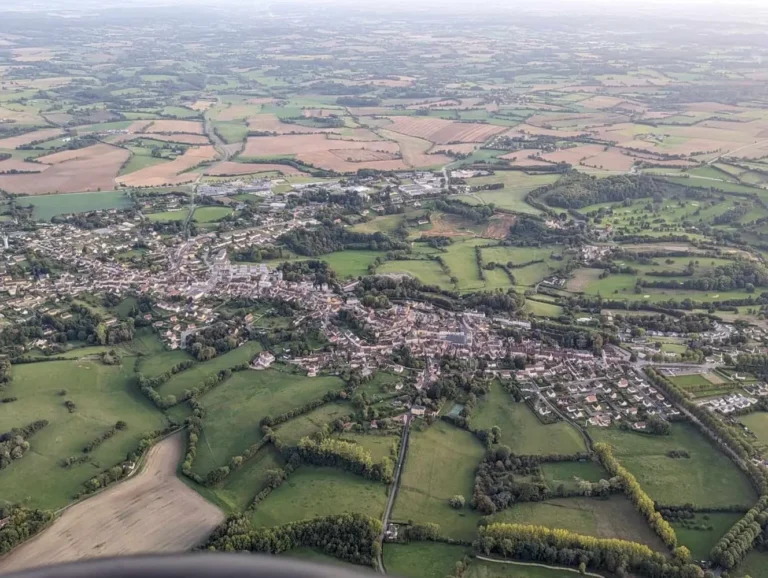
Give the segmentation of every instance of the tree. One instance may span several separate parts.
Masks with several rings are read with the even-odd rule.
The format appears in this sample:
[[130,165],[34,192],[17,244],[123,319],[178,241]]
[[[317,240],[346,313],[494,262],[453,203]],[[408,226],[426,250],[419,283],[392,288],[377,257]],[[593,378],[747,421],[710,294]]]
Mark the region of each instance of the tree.
[[456,495],[451,498],[449,502],[452,508],[457,509],[462,509],[465,505],[465,500],[464,496],[460,495]]

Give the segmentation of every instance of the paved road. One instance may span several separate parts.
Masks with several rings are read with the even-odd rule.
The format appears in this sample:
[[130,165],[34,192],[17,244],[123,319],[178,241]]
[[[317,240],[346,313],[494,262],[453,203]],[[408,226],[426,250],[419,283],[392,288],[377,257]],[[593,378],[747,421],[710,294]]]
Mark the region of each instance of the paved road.
[[[406,455],[408,444],[412,417],[406,414],[406,420],[402,434],[400,451],[395,469],[394,479],[386,506],[382,522],[383,526],[380,542],[383,545],[384,534],[388,526],[394,502],[396,498],[400,483],[402,470]],[[377,564],[379,572],[386,574],[383,562],[383,548],[381,548],[377,558]]]

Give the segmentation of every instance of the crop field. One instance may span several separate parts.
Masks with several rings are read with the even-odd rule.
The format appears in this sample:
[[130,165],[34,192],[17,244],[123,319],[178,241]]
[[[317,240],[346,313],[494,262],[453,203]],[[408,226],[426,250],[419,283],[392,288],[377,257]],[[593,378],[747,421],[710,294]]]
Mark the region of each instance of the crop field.
[[399,225],[403,222],[405,215],[399,214],[392,214],[394,215],[389,215],[374,217],[370,221],[358,223],[350,228],[356,232],[370,233],[381,232],[390,233],[397,229]]
[[743,517],[741,513],[722,513],[718,512],[705,514],[697,513],[692,521],[695,524],[713,528],[704,530],[698,529],[688,529],[677,523],[672,524],[678,539],[678,543],[688,547],[694,560],[707,560],[712,549],[720,538],[737,522]]
[[57,195],[42,195],[22,199],[23,204],[32,204],[34,208],[33,216],[39,221],[48,221],[55,216],[64,214],[90,211],[94,210],[115,209],[129,207],[131,203],[130,199],[124,192],[118,191],[82,193]]
[[576,498],[556,499],[543,502],[529,502],[514,504],[509,508],[493,515],[491,519],[495,522],[541,525],[553,528],[563,528],[576,533],[602,538],[613,537],[643,543],[659,550],[663,550],[664,546],[634,507],[630,500],[624,496],[618,495],[605,500],[588,498]]
[[489,394],[480,399],[471,419],[472,427],[479,429],[489,429],[495,425],[500,426],[502,443],[509,446],[514,453],[527,455],[540,454],[570,454],[586,450],[584,440],[575,428],[565,422],[543,425],[524,402],[517,403],[498,383],[493,383]]
[[36,141],[44,141],[56,138],[65,133],[61,129],[53,128],[48,128],[22,134],[22,135],[0,139],[0,149],[15,149],[18,147],[26,145]]
[[443,578],[455,572],[455,564],[470,552],[465,546],[431,542],[414,542],[409,544],[386,543],[383,548],[384,563],[388,573],[405,578]]
[[168,381],[159,387],[158,391],[165,395],[171,395],[180,396],[185,390],[194,388],[208,377],[216,374],[220,371],[240,364],[249,362],[262,349],[260,343],[253,341],[249,341],[238,348],[220,355],[206,362],[198,363],[191,368],[175,375]]
[[475,192],[472,196],[480,199],[486,204],[493,204],[500,208],[522,213],[539,214],[540,210],[528,204],[525,200],[528,193],[533,190],[546,185],[552,184],[558,180],[559,175],[530,175],[521,171],[497,171],[496,175],[485,177],[477,177],[466,180],[470,186],[479,186],[487,184],[503,183],[505,188],[498,190],[483,190]]
[[[22,502],[39,508],[57,508],[66,504],[82,489],[81,485],[99,472],[125,459],[125,455],[136,448],[138,441],[149,432],[163,427],[164,421],[162,414],[143,398],[131,381],[130,370],[122,366],[107,366],[98,362],[75,360],[18,365],[13,368],[13,380],[4,391],[4,395],[18,397],[16,403],[0,405],[0,422],[4,431],[13,427],[22,427],[42,418],[51,422],[30,440],[31,450],[9,468],[5,469],[0,477],[0,503]],[[90,454],[99,467],[86,463],[67,468],[61,467],[60,462],[68,457],[82,455],[82,447],[114,425],[119,420],[126,421],[127,428],[102,444]],[[71,414],[63,404],[67,399],[75,403],[77,409]]]
[[259,440],[262,436],[259,424],[262,418],[268,415],[278,415],[320,398],[329,391],[341,389],[342,382],[336,377],[309,378],[273,370],[259,371],[250,370],[237,373],[202,397],[201,401],[207,412],[194,469],[203,475],[215,467],[225,464],[232,456],[240,454],[249,446]]
[[252,524],[256,527],[269,527],[312,518],[343,513],[360,513],[380,520],[383,513],[387,497],[385,484],[371,481],[340,469],[308,466],[301,466],[278,488],[260,503],[250,518]]
[[159,442],[149,451],[142,470],[132,478],[70,508],[43,533],[0,560],[0,572],[9,572],[40,565],[57,564],[91,557],[123,556],[141,553],[164,553],[185,551],[199,544],[224,518],[223,514],[177,478],[176,467],[183,455],[183,441],[180,433]]
[[98,144],[86,148],[39,157],[38,161],[45,167],[41,173],[27,173],[8,175],[0,175],[0,189],[19,195],[37,195],[51,193],[65,193],[110,190],[115,189],[115,178],[124,162],[129,158],[130,152],[124,149],[105,144]]
[[[721,452],[711,445],[692,425],[674,423],[671,436],[655,436],[609,429],[592,428],[590,432],[596,441],[607,442],[613,446],[616,458],[632,473],[651,498],[665,504],[677,504],[690,503],[702,507],[713,507],[739,504],[748,507],[754,505],[756,495],[746,476]],[[667,452],[682,449],[689,451],[690,459],[676,459],[668,457]]]
[[183,184],[195,181],[199,175],[188,171],[207,161],[213,160],[216,156],[216,152],[213,146],[201,146],[199,147],[190,147],[185,153],[174,160],[142,169],[120,177],[116,180],[122,185],[138,187],[151,187]]
[[486,142],[490,137],[505,131],[504,127],[482,124],[464,123],[436,118],[425,119],[408,117],[392,117],[393,123],[387,127],[387,130],[427,140],[437,144],[445,144],[457,142]]
[[[708,386],[716,384],[707,378],[705,374],[692,374],[690,375],[680,375],[669,378],[672,383],[679,386],[684,389],[687,387],[698,386]],[[721,381],[717,383],[723,383]]]
[[171,351],[165,351],[149,356],[141,358],[137,365],[137,370],[146,377],[153,377],[170,370],[175,365],[183,361],[193,359],[185,350],[178,349]]

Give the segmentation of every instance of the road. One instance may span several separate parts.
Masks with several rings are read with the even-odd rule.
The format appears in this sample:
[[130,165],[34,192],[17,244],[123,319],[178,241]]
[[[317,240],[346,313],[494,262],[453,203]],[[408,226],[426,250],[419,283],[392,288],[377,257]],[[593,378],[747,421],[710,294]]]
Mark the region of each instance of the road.
[[[384,534],[389,524],[391,513],[397,494],[400,483],[402,470],[406,455],[409,439],[410,429],[412,417],[406,414],[406,419],[403,430],[400,450],[395,468],[395,473],[393,483],[391,487],[382,522],[383,524],[382,533],[380,537],[380,542],[383,547]],[[383,562],[383,548],[382,546],[377,557],[377,566],[380,573],[387,574]]]
[[718,161],[722,158],[752,147],[760,146],[764,144],[768,144],[768,140],[764,140],[756,143],[752,143],[730,151],[722,154],[708,162],[707,164],[711,165]]
[[[581,574],[579,570],[560,566],[552,566],[544,564],[536,563],[507,560],[498,559],[481,555],[476,555],[475,558],[481,560],[494,563],[507,564],[523,566],[527,566],[538,567]],[[599,578],[604,578],[602,575],[590,572],[585,572],[584,575]]]

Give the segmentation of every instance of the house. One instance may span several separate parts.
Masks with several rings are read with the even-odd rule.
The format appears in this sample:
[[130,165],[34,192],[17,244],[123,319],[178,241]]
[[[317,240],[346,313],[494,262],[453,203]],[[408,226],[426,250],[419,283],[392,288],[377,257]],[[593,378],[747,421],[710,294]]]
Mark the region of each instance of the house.
[[260,353],[258,358],[254,362],[252,366],[256,369],[260,370],[268,368],[269,366],[273,364],[275,360],[275,356],[268,352],[265,351]]
[[422,417],[424,416],[426,412],[426,408],[424,406],[418,405],[414,405],[411,409],[411,413],[413,416]]

